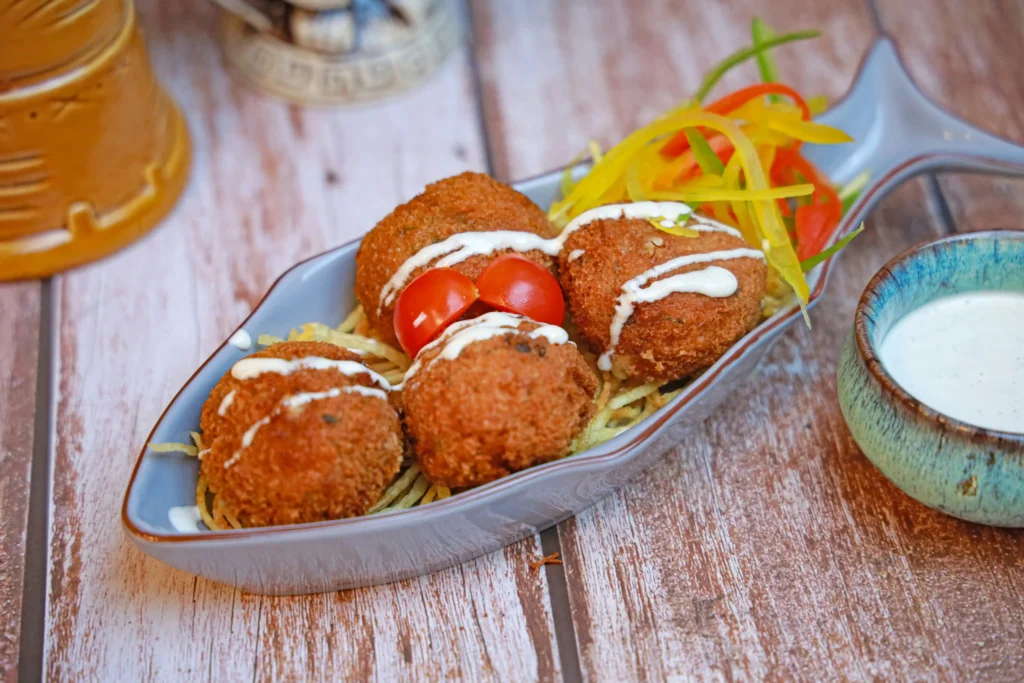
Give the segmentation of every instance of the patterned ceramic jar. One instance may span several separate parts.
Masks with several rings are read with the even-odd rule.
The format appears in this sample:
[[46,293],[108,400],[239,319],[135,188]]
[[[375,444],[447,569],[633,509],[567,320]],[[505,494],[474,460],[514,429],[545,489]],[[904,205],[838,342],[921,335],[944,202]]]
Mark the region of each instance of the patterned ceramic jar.
[[222,37],[227,61],[258,87],[278,96],[301,103],[347,103],[365,101],[396,93],[421,82],[436,70],[459,41],[458,21],[452,0],[236,0],[217,0],[227,11],[223,20]]

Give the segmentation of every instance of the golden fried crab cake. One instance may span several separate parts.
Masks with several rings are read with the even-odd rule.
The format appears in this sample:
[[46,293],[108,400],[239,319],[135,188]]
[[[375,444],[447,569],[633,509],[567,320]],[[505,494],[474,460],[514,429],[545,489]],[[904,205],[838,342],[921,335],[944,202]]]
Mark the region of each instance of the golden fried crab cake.
[[296,342],[274,345],[277,355],[256,354],[236,363],[224,384],[228,392],[235,392],[222,415],[216,415],[214,437],[206,441],[200,470],[228,513],[248,526],[296,523],[363,515],[378,499],[398,471],[404,455],[404,440],[398,415],[388,400],[388,382],[358,361],[358,356],[332,345],[313,342]]
[[559,258],[560,280],[580,335],[601,355],[598,366],[621,377],[635,377],[647,381],[666,381],[685,377],[712,365],[726,350],[761,321],[761,302],[767,286],[767,266],[761,251],[750,247],[737,230],[697,215],[686,224],[699,231],[696,237],[667,235],[644,219],[608,218],[585,223],[569,236]]
[[[437,248],[456,234],[507,231],[530,233],[541,238],[550,238],[554,231],[544,212],[518,191],[483,174],[467,172],[428,185],[424,192],[396,209],[376,225],[362,241],[357,255],[356,292],[373,330],[387,343],[397,344],[392,322],[395,301],[406,285],[444,256],[457,259],[462,257],[450,253],[459,247],[449,241],[449,252],[426,259],[426,252],[420,256],[425,262],[403,274],[399,272],[406,263],[427,247]],[[453,268],[475,280],[487,264],[511,249],[494,247],[489,253],[471,256],[452,264]],[[554,259],[538,249],[525,251],[524,256],[554,272]],[[478,307],[467,313],[470,317],[483,311]]]
[[[225,421],[227,413],[235,398],[237,389],[241,382],[228,371],[213,389],[204,405],[201,413],[200,424],[204,445],[212,444],[217,435],[221,423]],[[268,358],[291,359],[314,356],[335,360],[346,360],[358,362],[362,359],[357,353],[326,342],[288,341],[271,345],[265,349],[252,354],[247,358]],[[271,377],[265,377],[265,380],[278,381]]]
[[431,482],[451,488],[480,485],[525,468],[568,455],[571,444],[595,412],[596,378],[562,328],[539,324],[519,316],[493,312],[451,326],[440,339],[422,349],[406,380],[403,395],[407,431],[421,469]]

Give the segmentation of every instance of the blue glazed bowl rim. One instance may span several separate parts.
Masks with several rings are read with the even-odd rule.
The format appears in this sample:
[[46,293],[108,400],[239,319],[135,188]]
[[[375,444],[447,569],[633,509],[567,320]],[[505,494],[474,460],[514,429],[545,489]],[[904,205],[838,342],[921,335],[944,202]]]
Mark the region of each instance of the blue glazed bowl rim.
[[870,373],[886,393],[898,400],[907,410],[933,425],[935,429],[945,432],[955,432],[981,442],[987,442],[1017,450],[1024,458],[1024,434],[986,428],[964,422],[937,411],[910,394],[890,375],[878,357],[871,334],[875,324],[870,312],[877,309],[882,300],[881,288],[895,280],[895,271],[899,266],[919,259],[942,248],[952,248],[982,239],[1005,241],[1024,242],[1024,230],[990,230],[955,234],[915,245],[896,256],[880,268],[867,284],[856,308],[854,324],[854,336],[858,352]]

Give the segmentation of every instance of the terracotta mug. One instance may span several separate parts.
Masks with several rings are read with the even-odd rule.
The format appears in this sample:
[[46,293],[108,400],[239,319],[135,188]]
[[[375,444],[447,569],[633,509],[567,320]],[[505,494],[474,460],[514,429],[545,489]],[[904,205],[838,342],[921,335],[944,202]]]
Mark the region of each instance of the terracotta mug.
[[184,119],[153,76],[132,0],[98,0],[85,4],[72,0],[23,0],[0,8],[0,155],[0,281],[45,276],[110,254],[151,229],[172,207],[185,185],[191,153]]

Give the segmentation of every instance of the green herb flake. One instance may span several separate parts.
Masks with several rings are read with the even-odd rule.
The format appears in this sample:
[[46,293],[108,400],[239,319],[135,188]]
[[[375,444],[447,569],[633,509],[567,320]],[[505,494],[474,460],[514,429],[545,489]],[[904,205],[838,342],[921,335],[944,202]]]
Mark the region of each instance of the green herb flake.
[[809,30],[780,35],[767,39],[759,44],[750,46],[734,53],[720,62],[717,66],[708,73],[694,97],[695,101],[699,103],[704,99],[723,76],[734,67],[774,47],[791,42],[819,37],[821,31]]
[[807,272],[819,264],[836,254],[844,248],[858,235],[864,230],[864,224],[862,223],[856,229],[841,239],[835,244],[816,255],[809,258],[801,262],[801,268],[803,272]]

